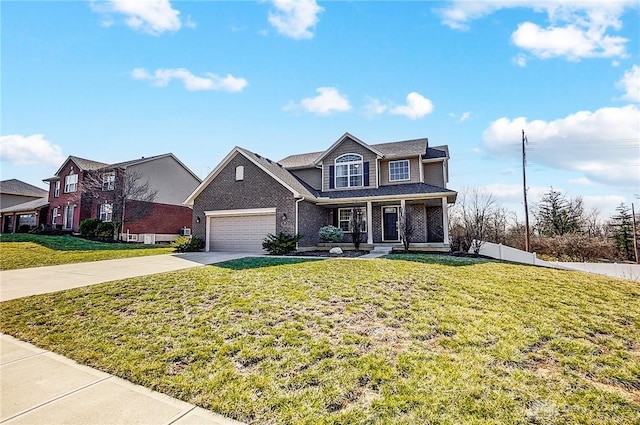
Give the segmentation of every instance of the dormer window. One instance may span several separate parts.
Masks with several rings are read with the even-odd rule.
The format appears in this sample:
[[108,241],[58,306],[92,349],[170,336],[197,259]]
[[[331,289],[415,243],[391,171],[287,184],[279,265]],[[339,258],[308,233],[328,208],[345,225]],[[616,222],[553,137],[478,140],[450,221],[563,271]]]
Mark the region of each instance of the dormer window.
[[358,187],[363,186],[363,157],[358,154],[349,153],[341,156],[335,159],[335,188]]

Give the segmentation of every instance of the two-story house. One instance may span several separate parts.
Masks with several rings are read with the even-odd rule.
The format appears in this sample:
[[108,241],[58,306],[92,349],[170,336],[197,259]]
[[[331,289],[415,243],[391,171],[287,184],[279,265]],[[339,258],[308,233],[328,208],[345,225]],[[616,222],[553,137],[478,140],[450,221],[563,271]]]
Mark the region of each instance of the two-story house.
[[190,228],[192,219],[191,209],[185,206],[181,201],[200,184],[201,180],[174,155],[168,153],[160,155],[111,164],[70,156],[64,162],[53,177],[43,180],[50,185],[48,196],[50,206],[47,222],[53,228],[77,233],[81,221],[90,218],[98,218],[105,222],[124,223],[120,231],[124,239],[143,241],[141,235],[153,235],[151,240],[157,242],[170,240],[180,233],[181,229]]
[[449,155],[447,146],[429,147],[427,139],[421,139],[370,145],[347,133],[324,151],[293,155],[276,162],[239,147],[233,149],[186,200],[185,204],[193,207],[193,234],[206,241],[206,250],[247,251],[260,251],[262,242],[268,233],[303,234],[298,246],[301,250],[315,248],[319,242],[318,230],[329,223],[346,231],[345,241],[349,241],[353,214],[358,213],[362,218],[361,229],[365,246],[399,244],[401,240],[400,224],[402,216],[412,226],[408,240],[413,248],[437,251],[449,251],[448,220],[448,205],[455,202],[457,193],[447,188]]

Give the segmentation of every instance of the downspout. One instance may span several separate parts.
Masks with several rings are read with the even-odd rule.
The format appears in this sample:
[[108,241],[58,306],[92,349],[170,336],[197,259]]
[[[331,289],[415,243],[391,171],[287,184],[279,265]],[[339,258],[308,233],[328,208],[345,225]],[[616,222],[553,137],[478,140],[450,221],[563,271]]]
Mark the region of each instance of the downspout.
[[[295,205],[295,235],[298,235],[299,231],[299,204],[300,202],[305,200],[305,199],[302,195],[302,197],[296,200]],[[296,250],[300,249],[299,248],[299,242],[296,242]]]

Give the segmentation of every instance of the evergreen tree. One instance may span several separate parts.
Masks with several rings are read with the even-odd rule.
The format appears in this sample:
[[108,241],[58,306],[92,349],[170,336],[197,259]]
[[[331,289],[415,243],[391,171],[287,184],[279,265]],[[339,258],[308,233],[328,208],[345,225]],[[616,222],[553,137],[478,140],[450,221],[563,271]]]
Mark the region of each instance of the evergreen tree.
[[632,215],[629,207],[623,203],[622,203],[616,208],[617,214],[611,217],[612,235],[613,240],[620,257],[626,260],[634,260],[633,245],[633,236]]
[[539,233],[544,236],[561,236],[567,234],[579,232],[581,223],[584,213],[582,198],[567,199],[562,193],[551,188],[549,192],[543,195],[535,213],[536,219],[536,226]]

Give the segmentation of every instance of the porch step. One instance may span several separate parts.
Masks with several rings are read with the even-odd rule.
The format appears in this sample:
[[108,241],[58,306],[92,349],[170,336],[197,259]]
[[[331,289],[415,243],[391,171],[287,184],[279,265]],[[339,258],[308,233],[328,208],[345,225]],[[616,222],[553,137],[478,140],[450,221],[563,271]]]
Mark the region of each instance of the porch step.
[[370,251],[371,252],[367,254],[360,257],[358,258],[376,258],[381,257],[388,254],[392,251],[392,246],[374,246],[374,249]]

